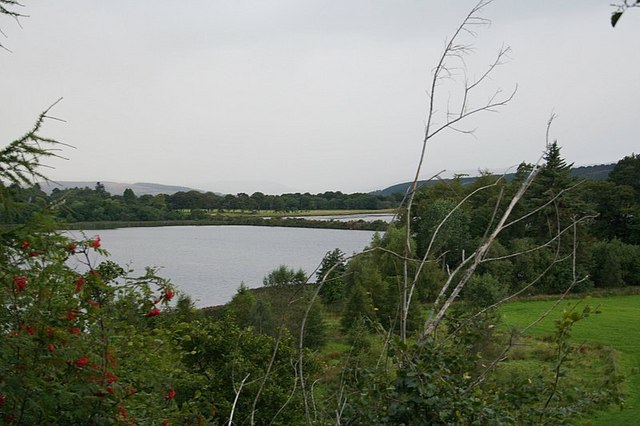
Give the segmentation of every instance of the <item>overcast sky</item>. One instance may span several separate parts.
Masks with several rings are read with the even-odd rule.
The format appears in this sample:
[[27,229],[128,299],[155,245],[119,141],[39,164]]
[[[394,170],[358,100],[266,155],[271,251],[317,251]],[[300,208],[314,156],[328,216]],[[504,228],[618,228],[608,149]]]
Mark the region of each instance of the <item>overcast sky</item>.
[[[431,72],[448,37],[475,2],[435,0],[305,0],[205,1],[123,0],[41,1],[23,0],[21,28],[9,18],[0,18],[0,27],[7,36],[0,41],[13,53],[0,50],[0,145],[15,139],[31,126],[39,112],[61,97],[65,98],[51,113],[67,123],[49,122],[43,133],[76,147],[63,150],[68,161],[50,161],[49,176],[55,180],[146,182],[180,185],[221,192],[366,192],[413,179],[419,156],[428,101],[426,93]],[[523,161],[536,162],[545,147],[545,125],[552,111],[558,115],[551,132],[567,160],[581,166],[613,162],[638,150],[640,10],[630,10],[613,30],[608,22],[612,9],[608,0],[515,2],[503,0],[492,3],[482,12],[493,24],[478,29],[477,38],[462,40],[475,45],[475,54],[465,58],[468,77],[480,76],[502,44],[511,46],[510,61],[499,69],[471,103],[480,106],[494,89],[519,90],[511,103],[499,112],[479,116],[460,128],[477,129],[473,137],[450,131],[432,139],[422,175],[425,179],[443,168],[450,173],[472,173],[480,168],[503,171]],[[458,102],[459,92],[448,84],[435,94],[441,111]]]

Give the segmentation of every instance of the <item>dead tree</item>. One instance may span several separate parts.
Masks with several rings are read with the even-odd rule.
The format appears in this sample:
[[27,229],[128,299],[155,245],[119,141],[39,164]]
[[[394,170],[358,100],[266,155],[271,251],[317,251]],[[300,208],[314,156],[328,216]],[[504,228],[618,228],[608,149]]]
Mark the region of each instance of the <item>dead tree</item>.
[[[474,99],[478,90],[485,84],[496,68],[503,64],[510,50],[504,46],[499,50],[493,61],[477,79],[468,78],[464,57],[471,53],[472,49],[471,45],[463,43],[460,39],[465,35],[475,37],[477,27],[490,23],[486,18],[481,17],[480,12],[492,1],[481,0],[471,10],[446,43],[432,74],[428,95],[429,101],[426,115],[425,126],[420,155],[413,180],[405,197],[406,236],[404,254],[405,259],[410,258],[412,229],[411,224],[411,214],[413,203],[429,143],[438,135],[446,130],[450,130],[464,134],[472,134],[473,130],[462,128],[468,118],[484,112],[493,112],[509,103],[516,93],[517,85],[510,93],[504,93],[499,88],[484,102],[476,103]],[[409,261],[404,261],[404,279],[402,287],[400,315],[400,334],[403,341],[407,339],[407,324],[410,305],[417,278],[411,279],[409,272]],[[460,84],[455,93],[449,93],[449,97],[457,99],[459,104],[454,107],[447,107],[443,113],[438,111],[439,86],[446,80]]]

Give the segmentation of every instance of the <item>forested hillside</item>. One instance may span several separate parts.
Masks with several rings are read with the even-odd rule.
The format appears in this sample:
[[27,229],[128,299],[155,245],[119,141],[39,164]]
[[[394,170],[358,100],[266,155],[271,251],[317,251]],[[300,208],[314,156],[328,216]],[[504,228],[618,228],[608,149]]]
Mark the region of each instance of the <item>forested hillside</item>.
[[[571,169],[571,176],[579,178],[598,180],[606,180],[613,168],[615,164],[603,164],[605,165],[582,166],[576,167]],[[386,196],[390,196],[399,193],[404,194],[411,185],[411,182],[405,182],[388,187],[384,189],[371,192],[372,194]],[[419,187],[434,185],[440,182],[450,182],[454,179],[434,179],[417,182]],[[473,183],[478,177],[463,175],[455,179],[465,185]],[[508,182],[514,179],[516,175],[515,173],[506,173],[503,178]]]

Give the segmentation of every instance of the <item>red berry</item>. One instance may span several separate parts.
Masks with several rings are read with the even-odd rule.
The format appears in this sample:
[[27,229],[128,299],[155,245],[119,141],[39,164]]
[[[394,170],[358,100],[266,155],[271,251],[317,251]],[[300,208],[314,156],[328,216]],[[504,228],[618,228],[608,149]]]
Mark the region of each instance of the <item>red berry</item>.
[[23,291],[26,288],[27,284],[27,277],[25,276],[14,276],[13,280],[16,288],[16,291],[19,293]]
[[167,393],[166,398],[167,400],[171,400],[171,399],[175,398],[176,394],[176,391],[174,389],[170,389]]
[[89,362],[89,359],[86,357],[82,357],[74,361],[74,363],[77,367],[82,368],[86,366]]
[[145,315],[148,317],[153,317],[159,315],[161,312],[159,308],[153,308]]
[[101,244],[101,240],[100,236],[96,236],[94,240],[90,240],[89,243],[89,244],[92,248],[96,249],[100,248]]
[[75,290],[76,292],[80,292],[82,289],[85,283],[85,281],[84,277],[80,276],[77,277],[75,281]]

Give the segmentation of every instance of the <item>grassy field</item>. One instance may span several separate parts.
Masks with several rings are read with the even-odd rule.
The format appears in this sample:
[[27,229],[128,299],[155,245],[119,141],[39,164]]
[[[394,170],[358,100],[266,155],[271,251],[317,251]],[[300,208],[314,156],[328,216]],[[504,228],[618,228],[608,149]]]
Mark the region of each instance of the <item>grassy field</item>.
[[[564,309],[569,309],[577,304],[580,311],[586,303],[595,308],[601,313],[593,314],[588,318],[575,324],[572,335],[572,341],[577,344],[585,342],[610,346],[620,353],[619,364],[621,373],[625,376],[624,390],[626,394],[625,408],[621,410],[616,408],[593,415],[590,423],[596,425],[631,425],[640,424],[640,328],[638,324],[640,320],[640,295],[632,296],[613,296],[588,298],[582,301],[573,300],[563,301],[543,320],[530,329],[530,334],[537,336],[550,335],[554,330],[554,321],[558,319]],[[532,322],[554,305],[555,301],[523,301],[506,304],[500,309],[506,326],[520,329]]]

